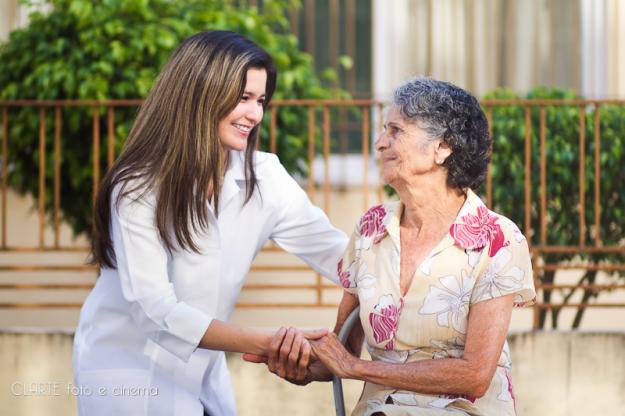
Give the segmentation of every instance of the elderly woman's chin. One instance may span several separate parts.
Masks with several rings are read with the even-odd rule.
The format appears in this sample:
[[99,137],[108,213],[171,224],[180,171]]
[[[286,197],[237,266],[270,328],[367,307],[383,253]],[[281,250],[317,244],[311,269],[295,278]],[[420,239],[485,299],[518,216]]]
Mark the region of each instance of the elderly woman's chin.
[[393,187],[393,183],[396,182],[397,178],[397,173],[396,171],[392,169],[386,168],[382,165],[380,173],[380,178],[381,182],[392,187]]

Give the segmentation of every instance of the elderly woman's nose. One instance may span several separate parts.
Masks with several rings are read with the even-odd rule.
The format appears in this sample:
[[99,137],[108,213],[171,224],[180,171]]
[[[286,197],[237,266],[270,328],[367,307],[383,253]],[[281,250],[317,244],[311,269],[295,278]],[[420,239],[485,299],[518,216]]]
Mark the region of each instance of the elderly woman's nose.
[[374,143],[374,146],[377,151],[381,151],[385,148],[388,147],[388,140],[387,136],[385,132],[381,132],[377,137]]

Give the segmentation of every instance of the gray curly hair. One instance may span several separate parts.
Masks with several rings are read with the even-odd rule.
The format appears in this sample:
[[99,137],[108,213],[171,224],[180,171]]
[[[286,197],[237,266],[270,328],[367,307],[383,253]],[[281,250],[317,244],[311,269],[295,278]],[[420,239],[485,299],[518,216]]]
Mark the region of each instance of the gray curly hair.
[[444,165],[448,171],[447,185],[453,188],[467,188],[477,189],[484,181],[490,159],[491,139],[489,135],[487,119],[476,98],[466,91],[450,83],[423,77],[416,77],[407,81],[395,90],[392,103],[398,107],[403,117],[413,123],[418,123],[419,128],[423,129],[431,140],[441,138],[452,150],[452,154],[445,160]]

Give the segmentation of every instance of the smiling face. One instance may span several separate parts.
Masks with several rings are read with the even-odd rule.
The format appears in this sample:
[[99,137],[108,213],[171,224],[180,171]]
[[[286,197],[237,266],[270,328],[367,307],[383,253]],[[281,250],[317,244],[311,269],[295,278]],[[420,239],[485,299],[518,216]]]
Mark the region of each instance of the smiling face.
[[218,136],[223,147],[227,150],[245,150],[247,145],[248,138],[252,129],[261,122],[263,115],[263,105],[265,101],[267,78],[267,73],[265,69],[257,68],[250,68],[247,73],[246,78],[246,84],[240,100],[236,107],[223,119],[219,122],[218,129]]
[[375,148],[380,153],[381,165],[380,175],[384,182],[394,187],[400,186],[404,183],[411,183],[417,177],[440,170],[441,165],[451,152],[448,146],[440,139],[430,139],[425,130],[419,128],[417,124],[405,119],[397,106],[392,106],[387,113],[384,129],[375,142]]

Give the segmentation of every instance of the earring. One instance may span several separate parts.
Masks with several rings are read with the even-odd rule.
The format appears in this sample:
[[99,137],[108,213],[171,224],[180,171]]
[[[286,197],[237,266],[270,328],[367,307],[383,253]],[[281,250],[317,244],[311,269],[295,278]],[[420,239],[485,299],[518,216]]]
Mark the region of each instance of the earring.
[[438,160],[435,162],[439,165],[443,164],[444,161],[442,160]]

